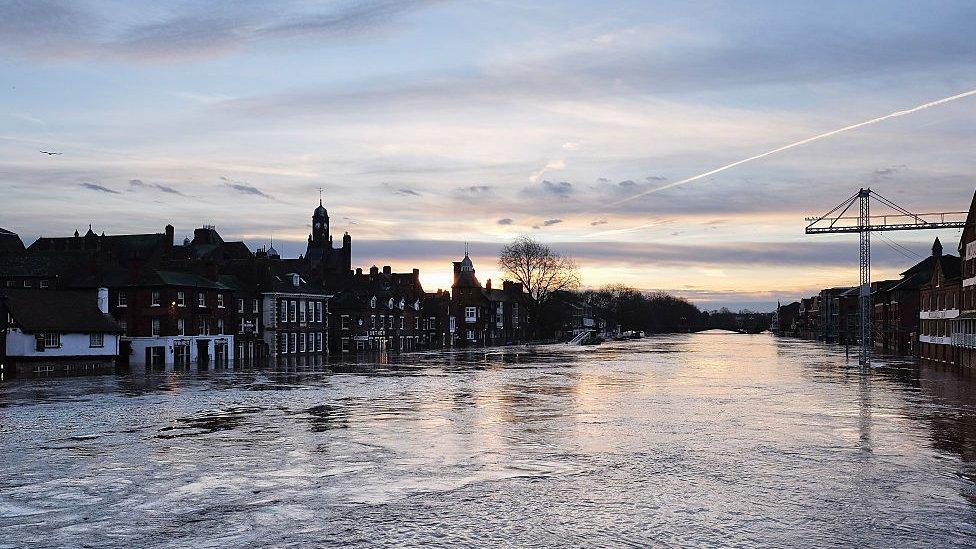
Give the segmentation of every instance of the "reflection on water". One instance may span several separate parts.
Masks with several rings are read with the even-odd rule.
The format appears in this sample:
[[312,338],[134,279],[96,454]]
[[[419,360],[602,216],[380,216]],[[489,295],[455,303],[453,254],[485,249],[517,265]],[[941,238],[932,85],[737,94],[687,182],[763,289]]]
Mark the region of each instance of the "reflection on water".
[[812,342],[757,336],[706,333],[658,337],[586,348],[547,347],[416,354],[270,369],[148,372],[78,378],[16,380],[0,383],[0,453],[5,463],[0,481],[0,547],[80,546],[537,545],[847,545],[888,546],[910,544],[971,546],[976,540],[976,380],[960,371],[882,360],[867,377],[837,349]]

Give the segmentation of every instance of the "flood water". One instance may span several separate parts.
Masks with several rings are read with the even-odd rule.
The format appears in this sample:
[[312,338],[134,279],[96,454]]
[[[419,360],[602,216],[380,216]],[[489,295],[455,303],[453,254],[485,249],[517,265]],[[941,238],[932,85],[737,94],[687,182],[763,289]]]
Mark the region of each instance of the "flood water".
[[394,364],[347,364],[329,371],[219,371],[14,380],[0,383],[0,547],[459,546],[644,546],[648,545],[887,546],[914,544],[956,546],[976,545],[976,380],[951,369],[880,361],[868,376],[846,362],[842,348],[766,335],[704,334],[663,336],[586,348],[548,347],[404,355]]

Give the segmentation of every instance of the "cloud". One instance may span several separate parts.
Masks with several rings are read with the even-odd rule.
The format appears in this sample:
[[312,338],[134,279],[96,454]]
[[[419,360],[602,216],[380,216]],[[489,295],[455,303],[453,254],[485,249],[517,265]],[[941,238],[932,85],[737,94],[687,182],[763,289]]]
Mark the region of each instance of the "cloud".
[[226,187],[230,188],[237,191],[242,194],[260,197],[265,199],[274,200],[273,196],[269,195],[253,186],[243,182],[236,182],[224,177],[220,177]]
[[543,226],[547,226],[546,227],[561,223],[563,222],[563,219],[554,218],[553,219],[549,219],[543,222]]
[[260,42],[275,42],[302,46],[362,35],[388,27],[399,17],[433,3],[420,0],[364,0],[330,3],[320,7],[304,6],[300,3],[284,4],[270,10],[259,3],[239,2],[217,9],[202,5],[185,4],[178,10],[152,5],[141,10],[116,9],[106,6],[48,0],[14,1],[0,2],[0,49],[17,56],[47,59],[83,58],[108,58],[132,62],[186,62],[223,56]]
[[638,184],[632,180],[626,180],[618,183],[617,185],[621,188],[630,190],[638,186]]
[[907,170],[907,166],[903,164],[899,165],[895,165],[884,168],[876,169],[872,174],[871,178],[876,183],[889,178],[903,171]]
[[479,196],[484,195],[492,191],[492,187],[488,185],[470,185],[472,186],[460,187],[454,188],[454,192],[458,194],[472,196]]
[[499,225],[511,225],[514,223],[513,219],[509,218],[502,218],[497,221],[498,226]]
[[412,189],[408,188],[400,188],[392,192],[397,195],[406,196],[411,196],[420,197],[421,195],[420,193]]
[[138,179],[129,180],[129,186],[135,188],[154,189],[164,193],[173,194],[186,197],[187,195],[172,187],[156,183],[146,183]]
[[648,176],[644,179],[649,182],[661,182],[666,181],[669,179],[667,177],[661,176]]
[[608,223],[608,221],[604,219],[600,219],[602,220],[591,221],[590,226],[596,226],[603,225]]
[[530,182],[535,183],[539,182],[544,174],[550,171],[565,169],[565,161],[561,159],[549,160],[546,165],[541,169],[531,174],[529,178]]
[[120,192],[94,183],[85,182],[80,184],[81,187],[91,190],[96,191],[114,194],[121,194]]
[[551,182],[547,180],[542,182],[541,189],[547,194],[555,195],[561,197],[568,197],[573,191],[573,187],[571,183],[563,181],[564,182]]
[[[658,242],[624,242],[608,241],[586,242],[574,240],[568,241],[547,242],[553,249],[577,259],[581,264],[604,265],[611,263],[633,266],[736,266],[746,268],[756,265],[768,265],[774,267],[808,267],[812,269],[834,267],[849,269],[853,267],[851,284],[856,284],[857,278],[855,241],[855,256],[852,264],[849,241],[809,241],[798,247],[794,242],[772,242],[738,241],[693,246]],[[427,262],[443,256],[446,266],[456,252],[459,242],[452,240],[430,240],[408,239],[386,240],[356,239],[357,257],[387,257],[391,260],[409,262]],[[886,247],[878,246],[873,258],[877,266],[905,270],[916,263]],[[471,250],[478,255],[496,256],[502,244],[490,242],[470,242]],[[924,252],[919,245],[917,252]]]
[[577,142],[567,142],[562,145],[563,150],[577,150],[579,147],[579,143]]

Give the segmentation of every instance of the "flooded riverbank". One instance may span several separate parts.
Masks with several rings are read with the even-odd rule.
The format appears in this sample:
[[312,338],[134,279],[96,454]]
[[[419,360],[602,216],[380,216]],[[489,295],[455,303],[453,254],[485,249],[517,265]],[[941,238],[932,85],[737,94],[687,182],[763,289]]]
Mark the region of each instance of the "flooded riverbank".
[[882,362],[866,377],[836,349],[811,342],[758,335],[702,333],[664,336],[587,348],[549,347],[403,355],[390,364],[346,364],[331,369],[137,374],[9,381],[0,385],[0,455],[5,460],[0,486],[0,547],[63,546],[172,547],[326,545],[707,545],[754,544],[815,546],[859,544],[879,546],[913,543],[966,546],[976,543],[976,380],[951,370]]

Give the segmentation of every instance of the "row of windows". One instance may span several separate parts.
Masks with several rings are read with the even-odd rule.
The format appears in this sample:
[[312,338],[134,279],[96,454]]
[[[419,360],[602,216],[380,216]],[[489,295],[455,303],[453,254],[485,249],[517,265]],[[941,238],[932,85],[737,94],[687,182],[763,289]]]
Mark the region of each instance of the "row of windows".
[[[211,324],[207,319],[203,318],[198,320],[197,327],[197,335],[217,335],[225,333],[225,324],[222,318],[216,319],[215,328],[211,333]],[[160,318],[153,318],[151,322],[151,336],[160,336],[162,323]],[[186,335],[186,324],[184,319],[177,319],[176,326],[176,334],[181,336]],[[123,333],[126,333],[126,324],[122,321]]]
[[[397,317],[393,315],[370,315],[370,329],[394,329],[397,325],[401,330],[405,328],[405,317],[401,316]],[[414,318],[414,330],[422,330],[435,329],[436,325],[436,317],[430,317],[426,319],[418,316]],[[349,330],[351,327],[351,319],[350,315],[341,315],[340,320],[340,326],[342,330]],[[362,325],[361,318],[358,325]]]
[[[50,348],[60,348],[62,345],[60,333],[48,332],[43,334],[43,346],[45,349]],[[91,333],[89,336],[89,348],[100,348],[104,347],[104,333]]]
[[922,310],[930,311],[931,310],[941,310],[954,309],[958,308],[958,298],[956,292],[941,292],[934,294],[930,293],[923,296],[922,301]]
[[[251,309],[252,313],[259,313],[259,299],[251,299]],[[238,298],[238,307],[237,311],[240,313],[243,313],[245,308],[245,300],[242,298]]]
[[[150,306],[157,307],[162,305],[162,292],[159,290],[151,290],[150,297]],[[187,303],[185,291],[179,290],[176,294],[176,299],[170,304],[180,307],[185,307]],[[123,308],[128,306],[128,292],[123,290],[118,292],[117,297],[117,306]],[[207,305],[205,292],[197,292],[196,301],[197,307],[206,307]],[[216,306],[219,308],[225,308],[224,298],[224,294],[217,294],[216,299]]]
[[[35,280],[30,279],[26,280],[23,280],[23,288],[31,288],[35,286],[34,281]],[[43,288],[48,288],[51,283],[47,280],[42,279],[38,283],[38,287]],[[9,288],[15,287],[19,284],[14,280],[7,280],[5,285]]]
[[323,322],[323,301],[289,300],[280,300],[279,308],[280,312],[280,320],[283,322]]
[[283,333],[279,333],[278,354],[289,354],[309,352],[323,351],[323,332],[291,333]]

